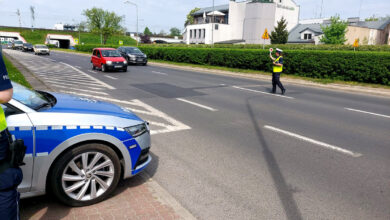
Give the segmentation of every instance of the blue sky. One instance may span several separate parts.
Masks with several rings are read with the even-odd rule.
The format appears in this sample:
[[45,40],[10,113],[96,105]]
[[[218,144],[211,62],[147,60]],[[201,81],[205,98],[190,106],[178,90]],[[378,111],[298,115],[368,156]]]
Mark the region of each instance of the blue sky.
[[[31,26],[31,16],[29,8],[32,4],[36,9],[36,17],[35,26],[38,27],[52,28],[55,23],[76,23],[85,19],[81,14],[84,9],[92,8],[94,6],[115,12],[120,15],[125,15],[125,20],[124,25],[131,31],[135,31],[136,27],[135,10],[134,6],[123,4],[123,0],[0,0],[0,25],[11,26],[18,26],[18,19],[16,15],[16,10],[20,9],[22,17],[22,26]],[[206,7],[212,5],[212,0],[167,0],[163,1],[159,0],[130,0],[139,5],[139,16],[140,20],[139,24],[141,32],[147,26],[154,32],[159,32],[163,29],[166,33],[172,27],[178,27],[182,30],[186,14],[194,7]],[[323,0],[323,17],[329,17],[338,13],[343,18],[354,17],[359,15],[360,4],[362,5],[360,14],[362,18],[368,17],[373,15],[380,16],[390,15],[390,0]],[[296,0],[297,4],[301,6],[300,18],[303,19],[318,17],[320,13],[321,0]],[[229,0],[215,0],[215,5],[228,4]]]

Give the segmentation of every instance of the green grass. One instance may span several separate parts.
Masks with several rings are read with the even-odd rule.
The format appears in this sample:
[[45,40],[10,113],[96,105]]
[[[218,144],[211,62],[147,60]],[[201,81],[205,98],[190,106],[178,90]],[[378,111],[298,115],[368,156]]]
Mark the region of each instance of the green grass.
[[[24,37],[27,42],[34,44],[44,44],[47,34],[56,34],[71,35],[75,38],[79,38],[79,32],[62,31],[37,29],[32,32],[30,29],[19,28],[15,28],[1,27],[0,31],[16,32],[20,32],[21,36]],[[101,44],[101,39],[99,34],[97,34],[86,32],[81,32],[80,36],[81,40],[80,42],[86,44]],[[123,41],[125,45],[135,45],[136,41],[129,36],[117,35],[113,35],[107,40],[106,44],[119,44],[119,40]]]
[[29,83],[25,78],[21,72],[11,63],[8,59],[3,56],[4,61],[7,69],[8,74],[11,80],[25,86],[29,88],[33,88],[32,87]]

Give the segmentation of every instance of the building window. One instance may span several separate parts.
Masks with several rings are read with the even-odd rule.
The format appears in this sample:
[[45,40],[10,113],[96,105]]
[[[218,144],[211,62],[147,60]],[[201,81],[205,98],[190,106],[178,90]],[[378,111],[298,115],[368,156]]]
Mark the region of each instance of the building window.
[[202,32],[201,34],[202,30],[200,29],[199,28],[198,38],[201,38],[201,36]]
[[279,3],[282,3],[282,0],[279,0]]
[[193,35],[193,31],[191,30],[190,30],[190,37],[191,39]]
[[195,28],[194,33],[194,38],[198,37],[197,36],[197,30]]
[[205,37],[205,29],[203,29],[203,40]]
[[304,34],[304,38],[305,40],[309,40],[312,39],[312,34]]
[[218,30],[219,29],[219,25],[217,24],[215,24],[215,30]]

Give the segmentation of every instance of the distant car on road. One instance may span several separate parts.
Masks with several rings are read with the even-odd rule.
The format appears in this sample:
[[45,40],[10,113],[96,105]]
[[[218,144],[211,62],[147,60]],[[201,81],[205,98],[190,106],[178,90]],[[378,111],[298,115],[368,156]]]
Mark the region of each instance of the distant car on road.
[[127,68],[128,64],[125,58],[122,57],[118,50],[117,50],[113,48],[95,48],[93,51],[91,59],[92,69],[94,70],[97,68],[101,69],[104,72],[111,70],[121,70],[125,72],[127,72]]
[[13,45],[13,43],[12,42],[8,42],[7,45],[7,49],[12,49]]
[[45,45],[41,45],[37,44],[39,45],[34,45],[34,47],[33,47],[35,55],[43,54],[48,55],[50,55],[50,51],[48,47]]
[[22,166],[24,178],[18,189],[22,198],[42,195],[49,191],[53,192],[56,197],[65,204],[72,206],[81,206],[90,205],[101,201],[108,197],[115,189],[120,179],[130,178],[145,169],[152,159],[149,153],[151,143],[148,123],[130,111],[126,109],[116,105],[82,97],[31,90],[13,82],[14,92],[13,99],[8,103],[1,105],[5,113],[9,131],[17,139],[23,139],[27,149],[24,161],[26,165]]
[[17,40],[15,40],[12,45],[12,49],[17,50],[22,50],[23,48],[23,43],[24,45],[23,41]]
[[130,64],[140,64],[147,65],[148,59],[147,60],[147,55],[142,52],[141,50],[136,47],[119,47],[118,50],[121,54],[128,62]]
[[34,51],[33,45],[29,43],[24,43],[23,45],[23,49],[21,49],[25,52],[30,51]]

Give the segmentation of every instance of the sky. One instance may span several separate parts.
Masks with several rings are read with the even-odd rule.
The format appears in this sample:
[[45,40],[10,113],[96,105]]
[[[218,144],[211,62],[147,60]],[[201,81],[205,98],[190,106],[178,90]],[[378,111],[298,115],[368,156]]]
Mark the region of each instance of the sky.
[[[74,24],[86,20],[82,14],[83,10],[97,7],[116,12],[119,15],[124,15],[125,17],[123,24],[129,31],[136,31],[136,10],[135,6],[123,3],[123,0],[0,0],[0,25],[5,26],[19,26],[18,16],[16,14],[17,9],[20,9],[22,26],[27,27],[31,27],[31,19],[30,6],[35,6],[35,27],[46,28],[53,28],[55,23]],[[158,33],[162,30],[168,33],[170,28],[175,27],[183,29],[186,16],[190,10],[196,7],[205,7],[212,6],[212,0],[130,0],[138,5],[139,15],[139,31],[143,31],[147,25],[152,32]],[[339,14],[341,18],[355,17],[359,16],[359,10],[361,19],[374,15],[377,17],[390,15],[390,0],[323,0],[323,4],[322,17],[328,17]],[[322,0],[294,0],[301,8],[300,15],[300,19],[319,18]],[[229,0],[215,0],[215,5],[228,4]]]

